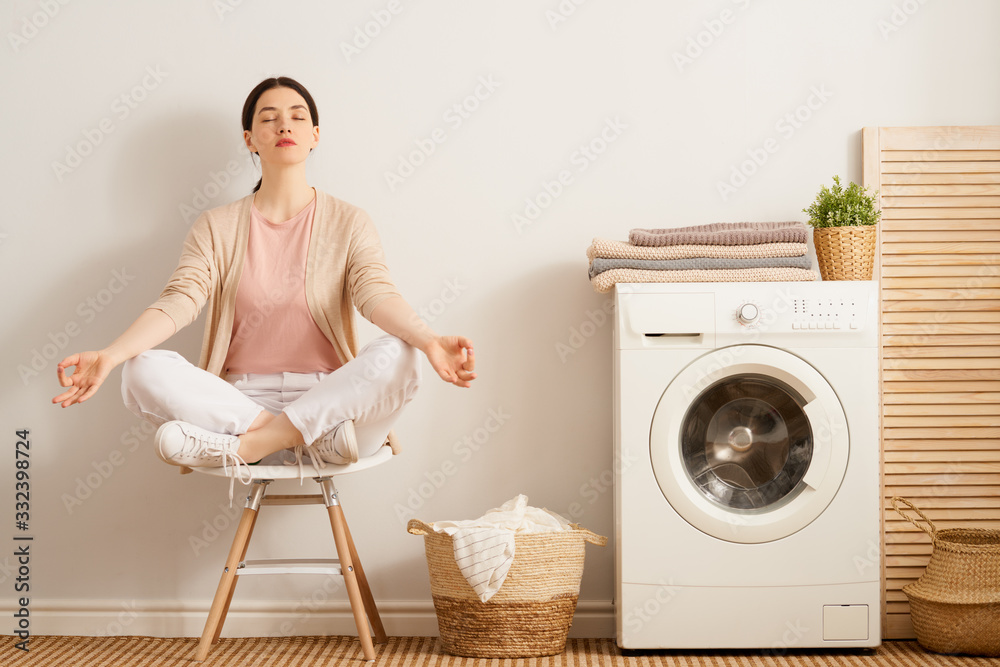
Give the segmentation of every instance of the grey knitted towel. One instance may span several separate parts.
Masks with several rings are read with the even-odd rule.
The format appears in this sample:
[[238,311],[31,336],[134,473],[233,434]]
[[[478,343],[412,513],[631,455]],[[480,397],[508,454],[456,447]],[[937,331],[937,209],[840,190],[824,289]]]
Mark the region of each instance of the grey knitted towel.
[[772,243],[806,243],[809,235],[807,226],[800,222],[739,222],[737,223],[717,223],[677,228],[651,229],[634,229],[630,231],[629,240],[634,246],[657,246],[689,244],[740,245]]
[[619,268],[650,270],[725,269],[776,268],[788,268],[811,269],[811,259],[807,256],[792,257],[746,258],[710,258],[706,257],[670,260],[616,259],[595,258],[590,265],[589,278],[608,270]]

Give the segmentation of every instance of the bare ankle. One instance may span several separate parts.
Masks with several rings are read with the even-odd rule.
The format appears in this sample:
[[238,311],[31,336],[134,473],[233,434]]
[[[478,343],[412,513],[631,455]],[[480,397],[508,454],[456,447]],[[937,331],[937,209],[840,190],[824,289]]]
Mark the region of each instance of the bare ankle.
[[247,438],[248,434],[245,434],[238,436],[240,443],[237,453],[242,459],[248,463],[255,463],[260,461],[263,457],[258,455],[252,443],[252,438]]
[[275,419],[275,416],[266,410],[262,410],[249,426],[247,430],[249,432],[257,430],[265,426]]

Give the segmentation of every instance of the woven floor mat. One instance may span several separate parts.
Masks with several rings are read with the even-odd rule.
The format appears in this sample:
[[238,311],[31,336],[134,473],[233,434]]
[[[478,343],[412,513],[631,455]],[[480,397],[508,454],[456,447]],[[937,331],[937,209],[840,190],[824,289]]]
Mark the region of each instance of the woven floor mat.
[[[889,642],[877,649],[864,651],[799,651],[780,655],[764,651],[622,651],[609,639],[570,639],[564,653],[552,657],[496,660],[454,657],[443,652],[436,638],[416,637],[391,637],[386,645],[376,645],[376,664],[394,667],[594,667],[617,666],[638,667],[671,666],[696,667],[841,667],[862,666],[885,667],[988,667],[997,667],[996,659],[928,654],[914,642]],[[16,638],[8,637],[0,647],[0,665],[7,667],[160,667],[194,666],[193,655],[197,642],[195,638],[168,639],[141,637],[59,637],[41,636],[31,638],[28,653],[16,648]],[[360,645],[355,637],[293,637],[289,638],[244,638],[224,639],[212,649],[203,667],[301,667],[315,665],[364,665]]]

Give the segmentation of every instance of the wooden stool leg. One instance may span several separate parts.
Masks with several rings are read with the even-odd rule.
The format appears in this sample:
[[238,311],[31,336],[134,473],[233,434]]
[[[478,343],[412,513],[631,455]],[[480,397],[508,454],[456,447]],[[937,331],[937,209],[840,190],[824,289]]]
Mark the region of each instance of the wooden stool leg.
[[343,512],[336,497],[336,492],[332,490],[332,484],[328,477],[321,482],[327,502],[327,507],[330,518],[336,548],[349,599],[359,636],[365,659],[371,661],[375,659],[375,654],[364,602],[361,592],[346,533],[346,523]]
[[[238,576],[233,578],[225,604],[211,643],[214,644],[219,641],[224,623],[226,619],[239,577]],[[247,538],[244,543],[241,554],[237,562],[242,562],[246,557],[251,537],[259,514],[259,510],[253,513],[254,515]]]
[[356,570],[360,590],[367,615],[375,635],[375,643],[385,644],[388,640],[378,612],[374,598],[372,594],[345,517],[344,528],[352,561]]
[[256,502],[248,501],[241,518],[209,614],[204,630],[197,648],[195,660],[201,662],[206,658],[211,645],[221,632],[221,628],[236,584],[236,569],[246,552],[256,519],[260,499],[263,495],[265,484],[256,483],[250,495]]

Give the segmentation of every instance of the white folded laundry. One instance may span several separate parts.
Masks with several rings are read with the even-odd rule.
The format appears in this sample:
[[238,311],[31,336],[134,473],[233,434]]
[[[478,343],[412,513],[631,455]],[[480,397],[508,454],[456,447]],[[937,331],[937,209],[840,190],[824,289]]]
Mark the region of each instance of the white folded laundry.
[[515,534],[522,533],[559,531],[572,529],[568,520],[546,509],[527,506],[527,497],[522,494],[491,510],[478,519],[458,521],[442,521],[431,524],[435,530],[452,536],[457,565],[482,602],[486,602],[499,591],[508,573],[515,554]]

